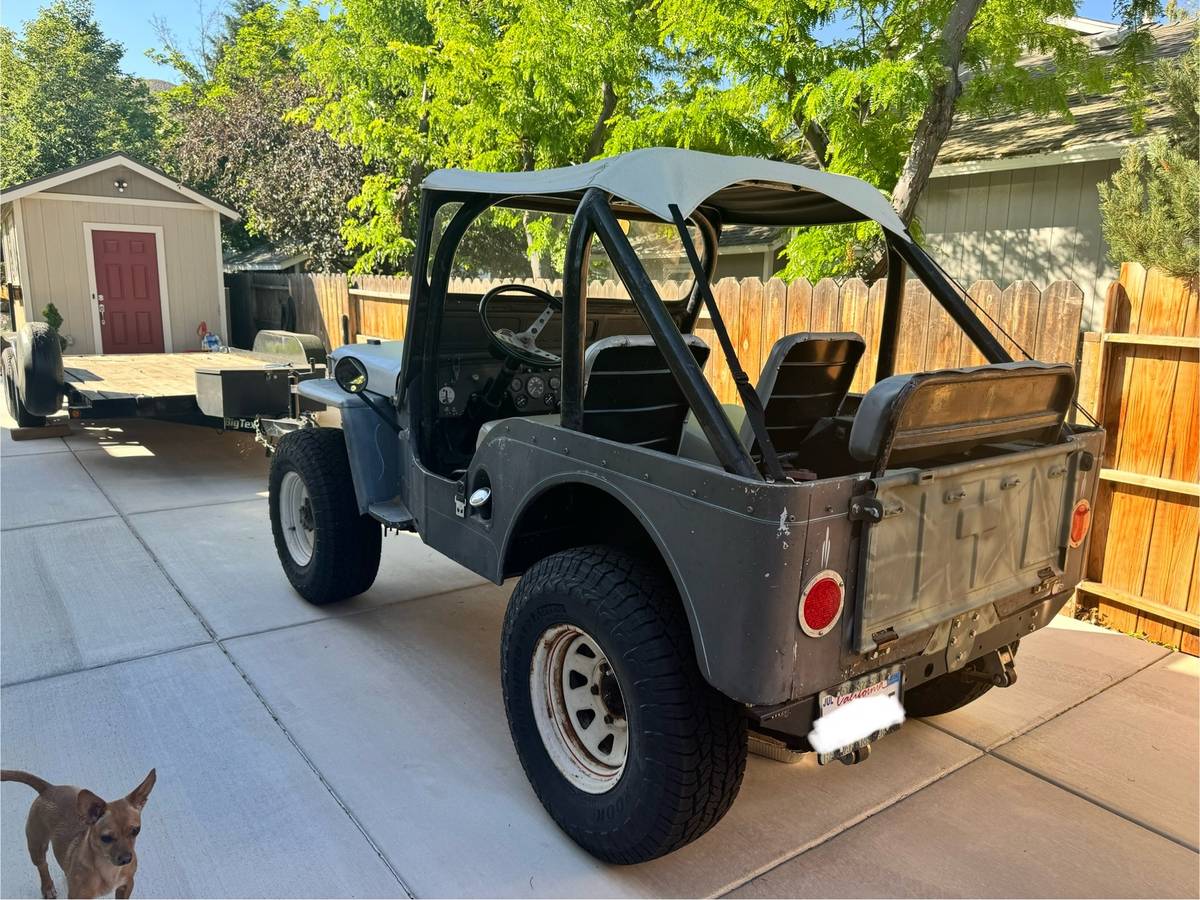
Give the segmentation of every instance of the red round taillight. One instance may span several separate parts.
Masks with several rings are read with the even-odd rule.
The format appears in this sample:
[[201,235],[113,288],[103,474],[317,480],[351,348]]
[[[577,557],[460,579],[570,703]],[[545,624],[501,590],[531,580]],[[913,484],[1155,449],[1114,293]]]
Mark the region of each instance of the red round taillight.
[[1069,534],[1069,543],[1071,548],[1077,548],[1082,544],[1088,533],[1091,522],[1091,508],[1088,500],[1082,498],[1075,506],[1072,512]]
[[838,621],[844,604],[844,584],[840,574],[831,570],[824,570],[811,579],[801,594],[798,613],[799,623],[805,634],[811,637],[819,637],[829,632]]

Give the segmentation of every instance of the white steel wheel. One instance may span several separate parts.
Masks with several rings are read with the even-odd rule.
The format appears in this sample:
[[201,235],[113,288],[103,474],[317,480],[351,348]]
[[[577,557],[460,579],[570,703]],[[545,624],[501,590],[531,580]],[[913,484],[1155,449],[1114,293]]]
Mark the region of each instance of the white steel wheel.
[[286,547],[290,556],[297,565],[304,566],[312,560],[314,541],[314,519],[311,501],[307,488],[299,473],[293,470],[286,472],[280,485],[279,508],[279,515]]
[[593,638],[577,626],[563,624],[548,628],[538,640],[531,664],[530,690],[534,717],[543,744],[552,762],[574,787],[591,794],[602,794],[615,787],[625,767],[629,744],[629,728],[620,686],[607,658]]

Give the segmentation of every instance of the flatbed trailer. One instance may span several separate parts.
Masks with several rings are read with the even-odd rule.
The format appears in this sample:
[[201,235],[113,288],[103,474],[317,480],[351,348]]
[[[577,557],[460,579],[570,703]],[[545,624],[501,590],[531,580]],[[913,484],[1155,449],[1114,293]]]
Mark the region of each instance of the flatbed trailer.
[[294,416],[313,405],[295,395],[294,386],[301,379],[324,376],[325,347],[316,336],[265,330],[256,337],[254,350],[227,348],[215,351],[114,355],[82,355],[61,357],[61,376],[53,365],[36,366],[38,380],[54,379],[71,420],[88,420],[146,417],[185,421],[229,430],[256,431],[262,418]]

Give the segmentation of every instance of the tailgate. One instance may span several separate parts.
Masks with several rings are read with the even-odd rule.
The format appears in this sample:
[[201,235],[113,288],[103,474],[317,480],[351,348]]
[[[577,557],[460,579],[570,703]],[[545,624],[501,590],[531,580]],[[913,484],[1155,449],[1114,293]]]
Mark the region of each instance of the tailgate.
[[882,519],[866,527],[859,609],[861,618],[856,636],[858,653],[876,649],[876,638],[902,638],[964,612],[1041,584],[1048,575],[1061,576],[1065,544],[1064,536],[1075,470],[1069,457],[1081,447],[1073,443],[1048,446],[989,459],[924,470],[904,469],[876,478],[876,498],[884,509]]

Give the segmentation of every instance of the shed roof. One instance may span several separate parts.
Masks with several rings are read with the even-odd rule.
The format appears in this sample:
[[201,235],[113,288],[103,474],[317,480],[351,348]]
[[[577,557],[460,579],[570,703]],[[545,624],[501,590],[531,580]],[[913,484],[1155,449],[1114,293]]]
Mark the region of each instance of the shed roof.
[[428,176],[422,186],[428,189],[519,197],[533,207],[560,208],[564,200],[572,204],[590,187],[599,187],[667,222],[671,220],[670,204],[677,204],[685,218],[702,205],[717,209],[725,223],[755,225],[798,225],[873,220],[896,234],[905,235],[905,227],[884,195],[865,181],[852,177],[813,170],[798,165],[743,156],[728,156],[676,148],[648,148],[569,167],[525,172],[488,173],[454,169],[438,170]]
[[138,161],[123,152],[118,151],[100,158],[56,171],[28,181],[0,189],[0,200],[7,202],[38,193],[67,182],[118,166],[123,166],[235,221],[241,218],[239,213],[202,193],[186,186],[161,170]]
[[246,271],[279,272],[308,261],[311,257],[310,253],[290,251],[264,244],[260,244],[245,250],[226,253],[223,260],[224,272],[231,273]]
[[[1137,139],[1120,91],[1097,95],[1076,95],[1069,98],[1070,118],[1029,113],[957,120],[940,151],[934,175],[955,173],[944,168],[955,164],[984,160],[1003,160],[1034,156],[1056,154],[1095,158],[1118,158],[1127,144]],[[1155,43],[1155,56],[1160,59],[1176,57],[1184,53],[1196,37],[1196,20],[1173,24],[1153,26],[1148,30]],[[1172,114],[1158,95],[1147,96],[1146,125],[1149,132],[1160,131],[1167,126]],[[1030,68],[1047,68],[1051,62],[1046,56],[1030,56],[1021,65]],[[1092,40],[1100,43],[1098,53],[1111,52],[1111,42],[1099,36]]]

